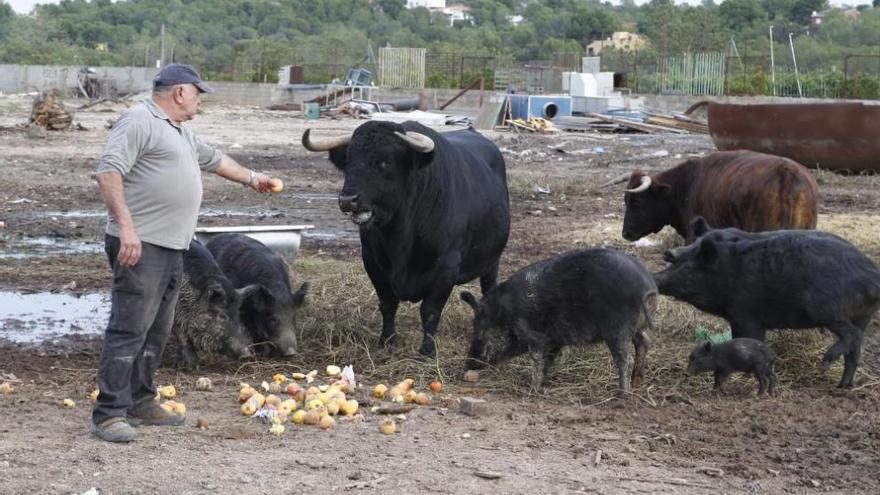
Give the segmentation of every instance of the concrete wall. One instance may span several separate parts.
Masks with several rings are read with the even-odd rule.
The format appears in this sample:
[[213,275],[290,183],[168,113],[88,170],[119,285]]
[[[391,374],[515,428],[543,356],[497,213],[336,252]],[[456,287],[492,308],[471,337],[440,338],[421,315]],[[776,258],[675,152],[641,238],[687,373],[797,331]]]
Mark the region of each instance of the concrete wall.
[[[66,90],[77,87],[77,76],[80,66],[0,65],[0,91],[7,93],[21,93],[54,89]],[[130,67],[94,67],[99,78],[111,78],[116,80],[116,87],[120,93],[126,93],[151,89],[153,76],[158,72],[156,68]]]
[[[326,90],[287,89],[275,84],[222,82],[209,82],[218,92],[203,98],[207,104],[220,103],[235,105],[266,106],[285,103],[300,103],[325,94]],[[77,74],[80,66],[46,66],[0,65],[0,93],[20,93],[53,89],[71,89],[77,87]],[[760,96],[734,97],[715,97],[648,94],[638,96],[644,97],[647,108],[662,112],[684,111],[692,104],[705,99],[724,102],[745,103],[820,102],[837,100],[804,99]],[[152,78],[158,70],[154,68],[132,67],[95,67],[99,77],[115,79],[119,93],[149,90],[152,85]],[[426,94],[433,108],[437,108],[457,93],[458,89],[432,89],[372,88],[369,100],[383,102],[415,98],[421,93]],[[479,108],[479,90],[472,90],[462,96],[446,109],[450,113],[475,115]],[[487,90],[484,94],[484,104],[494,92]],[[880,104],[878,101],[865,101],[869,104]]]
[[233,105],[258,106],[264,107],[280,102],[276,100],[281,96],[274,93],[277,85],[273,84],[253,83],[243,83],[219,81],[208,81],[208,84],[215,90],[214,94],[202,95],[202,101],[207,104],[218,103]]
[[[270,105],[286,103],[300,103],[327,94],[327,89],[293,89],[275,84],[219,82],[208,82],[217,90],[215,94],[203,96],[203,101],[207,104],[216,103],[265,107]],[[825,102],[841,100],[805,99],[765,96],[723,97],[645,94],[636,96],[644,97],[646,109],[663,113],[682,112],[696,102],[704,100],[737,103],[766,103]],[[364,95],[364,99],[380,102],[417,98],[421,92],[427,95],[432,108],[436,109],[460,90],[454,89],[429,89],[383,88],[371,88],[369,95]],[[475,116],[479,109],[479,90],[473,90],[464,94],[446,109],[449,113],[453,113]],[[494,92],[486,90],[484,94],[484,104]],[[870,104],[880,104],[880,101],[865,101]]]
[[[265,106],[287,103],[301,103],[329,93],[327,89],[295,89],[274,84],[253,83],[209,82],[217,93],[203,96],[203,102],[207,104],[216,103],[238,105]],[[427,96],[432,108],[437,108],[457,93],[458,89],[429,89],[377,88],[370,89],[363,99],[380,102],[417,98],[421,92]],[[479,106],[479,90],[473,90],[463,95],[446,109],[451,113],[476,114]],[[488,98],[494,92],[484,91],[484,103],[488,102]]]

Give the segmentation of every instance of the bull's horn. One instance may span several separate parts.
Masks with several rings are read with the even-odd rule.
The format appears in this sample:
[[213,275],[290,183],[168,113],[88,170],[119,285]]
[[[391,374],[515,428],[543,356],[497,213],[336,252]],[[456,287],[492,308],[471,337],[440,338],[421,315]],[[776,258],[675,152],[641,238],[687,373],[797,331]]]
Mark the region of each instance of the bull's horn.
[[652,181],[650,176],[644,175],[641,179],[641,184],[637,187],[633,189],[626,189],[626,192],[631,193],[640,193],[646,191],[651,185]]
[[311,129],[307,129],[302,136],[302,144],[307,150],[319,152],[320,151],[328,151],[337,147],[347,145],[351,139],[351,135],[334,137],[318,141],[311,141],[310,134]]
[[413,150],[423,153],[429,153],[433,151],[434,147],[434,143],[432,139],[420,133],[414,132],[410,132],[402,133],[395,131],[394,134],[406,142]]
[[627,174],[617,177],[606,182],[599,186],[600,189],[625,182],[631,177],[631,173],[627,173]]

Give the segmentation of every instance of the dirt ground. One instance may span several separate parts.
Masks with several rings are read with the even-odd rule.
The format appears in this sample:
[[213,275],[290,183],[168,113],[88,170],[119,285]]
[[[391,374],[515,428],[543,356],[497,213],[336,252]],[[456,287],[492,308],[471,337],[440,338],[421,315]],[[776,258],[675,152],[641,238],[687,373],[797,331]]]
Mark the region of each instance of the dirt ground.
[[[351,332],[374,338],[379,322],[376,301],[362,272],[356,229],[335,207],[342,177],[322,155],[309,153],[298,144],[303,130],[312,127],[316,136],[350,132],[360,120],[307,121],[295,113],[215,105],[205,108],[192,124],[202,137],[244,164],[285,179],[284,193],[261,196],[212,176],[206,176],[201,225],[312,224],[317,227],[305,238],[293,270],[316,284],[305,318],[305,334],[316,328],[336,333],[311,347],[327,351],[319,357],[304,352],[293,361],[210,365],[197,374],[162,368],[156,382],[175,384],[188,408],[186,427],[140,429],[136,442],[111,446],[88,434],[89,404],[100,340],[70,337],[42,343],[15,343],[4,338],[6,331],[39,328],[42,320],[20,322],[0,315],[0,382],[9,380],[17,391],[0,397],[0,493],[194,493],[436,492],[519,493],[741,493],[880,493],[880,333],[874,321],[854,391],[835,391],[841,367],[818,371],[819,355],[829,340],[819,332],[785,332],[770,342],[781,355],[779,396],[757,399],[752,379],[735,380],[725,395],[710,393],[708,377],[685,378],[682,361],[693,344],[693,327],[703,324],[717,331],[724,325],[673,302],[662,302],[647,384],[624,399],[613,399],[613,378],[606,349],[565,355],[546,395],[528,395],[521,363],[472,385],[456,379],[461,347],[469,327],[468,312],[453,294],[441,325],[440,359],[435,363],[413,362],[407,355],[396,369],[374,363],[367,340],[355,350],[340,349],[340,336]],[[101,249],[103,206],[91,175],[107,137],[106,123],[120,108],[97,108],[75,115],[86,130],[48,133],[16,126],[27,120],[29,99],[0,96],[0,222],[0,297],[38,292],[89,294],[108,292],[110,277]],[[576,247],[607,246],[632,252],[652,270],[661,268],[663,250],[679,241],[668,229],[640,243],[626,243],[620,236],[623,208],[621,186],[599,189],[599,185],[634,169],[659,170],[715,149],[707,136],[565,133],[546,135],[489,132],[507,158],[513,220],[511,238],[502,260],[503,278],[527,263]],[[322,369],[329,354],[345,365],[350,355],[365,386],[356,394],[363,404],[363,422],[342,421],[331,431],[291,425],[281,438],[267,434],[268,425],[240,416],[236,399],[239,381],[258,385],[276,373]],[[877,177],[816,173],[822,193],[819,226],[850,239],[875,260],[880,260],[880,192]],[[377,432],[381,417],[369,411],[368,389],[377,382],[397,382],[406,376],[386,370],[407,370],[421,388],[438,376],[447,384],[431,405],[409,412],[394,437]],[[417,345],[417,309],[401,307],[400,327],[409,349]],[[465,396],[485,398],[492,410],[475,418],[458,413],[458,401]],[[210,376],[215,385],[213,392],[194,391],[197,377]],[[338,292],[350,279],[358,294],[348,297]],[[78,403],[74,409],[61,408],[60,400],[70,397]],[[198,418],[209,424],[205,430],[195,427]],[[353,319],[333,321],[342,312]]]

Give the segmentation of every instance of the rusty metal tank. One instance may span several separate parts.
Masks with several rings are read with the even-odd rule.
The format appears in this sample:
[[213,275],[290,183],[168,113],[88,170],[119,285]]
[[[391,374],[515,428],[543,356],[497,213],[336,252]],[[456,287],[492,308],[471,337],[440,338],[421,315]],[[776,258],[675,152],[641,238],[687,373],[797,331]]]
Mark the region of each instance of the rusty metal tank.
[[733,104],[709,102],[707,110],[710,134],[718,150],[746,149],[788,157],[808,167],[857,172],[864,171],[880,172],[880,104],[875,105],[856,102],[824,103],[748,104]]

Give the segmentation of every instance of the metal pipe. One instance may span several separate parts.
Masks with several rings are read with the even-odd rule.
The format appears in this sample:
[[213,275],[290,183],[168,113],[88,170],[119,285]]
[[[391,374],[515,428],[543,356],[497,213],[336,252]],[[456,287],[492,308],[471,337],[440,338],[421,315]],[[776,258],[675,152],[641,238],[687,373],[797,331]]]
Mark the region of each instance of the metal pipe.
[[774,56],[773,37],[773,26],[772,23],[769,27],[769,33],[771,68],[771,80],[773,96],[776,96],[775,66]]
[[793,45],[793,33],[789,33],[790,46],[793,60],[796,79],[798,89],[799,97],[803,99],[803,94],[798,72],[797,64],[794,50]]

